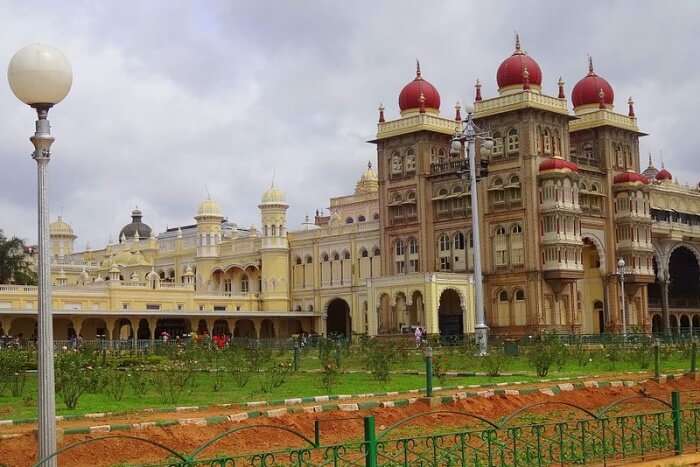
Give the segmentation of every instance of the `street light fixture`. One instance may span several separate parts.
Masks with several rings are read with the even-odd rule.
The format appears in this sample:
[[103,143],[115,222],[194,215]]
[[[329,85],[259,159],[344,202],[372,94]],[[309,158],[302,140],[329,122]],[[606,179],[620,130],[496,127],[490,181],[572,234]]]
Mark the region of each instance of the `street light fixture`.
[[[18,51],[12,58],[8,67],[8,79],[10,87],[18,99],[36,110],[38,116],[35,133],[30,139],[35,149],[32,155],[37,164],[38,240],[38,414],[38,439],[39,445],[38,460],[46,459],[56,451],[56,446],[53,329],[51,303],[48,196],[47,191],[47,166],[50,159],[50,149],[54,139],[50,133],[50,126],[47,116],[50,108],[64,99],[70,90],[72,83],[72,68],[66,57],[57,49],[41,44],[31,44]],[[48,467],[55,467],[57,462],[55,456],[43,464]]]
[[626,264],[623,258],[620,258],[617,263],[618,272],[620,279],[621,292],[622,314],[623,340],[626,341],[627,333],[627,315],[625,294],[624,290],[625,272],[626,274],[625,266]]
[[461,174],[465,181],[469,180],[471,199],[471,210],[474,268],[475,306],[475,334],[479,355],[485,355],[488,350],[488,327],[485,321],[483,293],[483,281],[480,244],[480,226],[477,193],[477,170],[481,170],[476,166],[476,140],[479,139],[484,150],[490,151],[493,146],[493,141],[489,133],[478,128],[473,121],[473,107],[465,106],[467,117],[464,123],[464,128],[458,128],[456,133],[452,140],[450,154],[456,156],[461,156],[462,148],[466,148],[466,158],[467,170],[462,170]]

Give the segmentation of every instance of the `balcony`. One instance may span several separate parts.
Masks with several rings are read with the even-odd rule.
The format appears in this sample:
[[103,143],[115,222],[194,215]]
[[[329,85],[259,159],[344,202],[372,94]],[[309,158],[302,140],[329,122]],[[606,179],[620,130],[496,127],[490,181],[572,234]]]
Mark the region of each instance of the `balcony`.
[[431,175],[439,175],[455,173],[459,173],[467,171],[469,167],[468,160],[459,158],[461,159],[435,163],[431,163]]

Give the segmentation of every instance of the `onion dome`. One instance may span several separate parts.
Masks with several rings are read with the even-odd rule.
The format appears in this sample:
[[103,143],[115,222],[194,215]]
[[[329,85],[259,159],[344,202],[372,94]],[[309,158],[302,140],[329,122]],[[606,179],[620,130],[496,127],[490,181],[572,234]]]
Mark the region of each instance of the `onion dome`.
[[134,238],[138,233],[138,238],[149,238],[152,234],[152,230],[150,226],[142,222],[142,211],[137,208],[131,211],[132,222],[124,226],[119,233],[120,242],[124,239]]
[[649,155],[649,159],[648,166],[642,173],[643,176],[650,180],[655,179],[657,174],[659,173],[658,169],[653,165],[651,153]]
[[673,179],[672,175],[667,169],[663,168],[656,174],[655,179],[658,181],[669,181]]
[[275,186],[273,182],[268,190],[264,192],[264,193],[261,199],[261,205],[276,204],[281,204],[286,205],[285,198],[285,194]]
[[627,171],[616,175],[613,180],[613,184],[637,183],[638,184],[649,184],[649,179],[642,175],[633,171]]
[[[205,200],[201,202],[198,208],[196,218],[203,217],[216,217],[223,218],[222,212],[219,204],[208,196]],[[178,236],[181,236],[181,231],[182,230],[178,229]]]
[[368,162],[367,169],[363,174],[359,180],[356,185],[355,194],[362,194],[366,193],[377,192],[379,186],[378,177],[375,171],[373,170],[371,162]]
[[496,76],[500,94],[508,88],[513,87],[520,90],[527,80],[527,82],[530,88],[540,89],[542,81],[542,73],[538,63],[521,49],[519,35],[516,34],[515,50],[512,55],[504,60],[498,68]]
[[539,168],[539,172],[556,171],[565,171],[578,172],[578,168],[575,163],[558,157],[552,157],[554,158],[549,158],[540,163]]
[[589,70],[587,75],[579,81],[574,87],[571,94],[572,99],[572,103],[575,109],[583,106],[612,107],[614,100],[614,92],[612,87],[606,80],[595,73],[593,67],[592,60],[589,56]]
[[402,114],[409,111],[418,111],[422,113],[428,111],[432,113],[438,113],[440,106],[440,95],[436,88],[422,77],[419,61],[417,61],[416,75],[415,79],[404,86],[399,95],[399,106]]
[[77,236],[75,235],[71,226],[63,220],[62,216],[58,216],[57,220],[49,225],[49,232],[50,236],[59,236],[77,238]]

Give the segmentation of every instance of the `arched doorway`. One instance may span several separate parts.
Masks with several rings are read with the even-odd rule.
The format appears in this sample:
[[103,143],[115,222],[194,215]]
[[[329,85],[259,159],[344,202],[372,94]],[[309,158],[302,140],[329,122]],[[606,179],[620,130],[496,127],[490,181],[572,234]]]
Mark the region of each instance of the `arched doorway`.
[[416,326],[424,326],[424,306],[423,297],[420,291],[415,290],[412,295],[412,302],[409,308],[409,314],[410,324]]
[[394,317],[393,308],[391,304],[391,297],[385,293],[380,296],[378,312],[378,334],[387,334],[392,332],[395,330],[394,325]]
[[669,274],[670,278],[669,291],[669,304],[671,308],[685,308],[696,307],[700,305],[700,294],[698,294],[698,286],[700,283],[700,269],[697,258],[688,248],[681,246],[674,250],[669,260]]
[[261,323],[260,336],[261,339],[275,339],[275,332],[274,325],[272,321],[268,319],[264,319]]
[[596,334],[605,332],[605,319],[604,300],[605,294],[604,281],[604,277],[601,266],[602,261],[601,254],[592,237],[584,237],[584,246],[582,250],[583,278],[577,281],[577,289],[578,293],[576,306],[581,313],[583,322],[582,331],[586,333]]
[[696,332],[700,327],[700,315],[693,315],[692,320],[692,326],[693,334],[696,334]]
[[345,300],[337,298],[330,302],[327,308],[327,336],[342,336],[347,338],[351,336],[351,319],[349,306]]
[[680,328],[681,334],[685,336],[690,334],[690,320],[688,316],[686,315],[682,315],[680,319]]
[[145,319],[140,319],[138,326],[137,334],[137,338],[140,340],[146,340],[150,339],[150,327],[148,321]]
[[660,315],[656,314],[652,316],[652,333],[655,334],[661,334],[663,330],[663,328],[662,319]]
[[257,333],[253,321],[246,319],[241,319],[236,322],[234,330],[234,337],[246,338],[251,339],[257,339]]
[[446,289],[441,293],[438,311],[439,331],[441,336],[451,336],[464,334],[463,315],[463,311],[459,294],[453,289]]
[[231,334],[229,328],[227,320],[215,320],[212,331],[212,336],[228,336]]
[[671,314],[670,318],[670,322],[671,332],[674,335],[678,335],[679,330],[678,325],[678,320],[676,316]]
[[127,319],[119,319],[115,326],[115,331],[113,337],[114,340],[129,340],[133,338],[133,332],[130,321]]
[[593,303],[593,315],[594,329],[595,333],[601,334],[605,332],[605,325],[604,306],[602,301],[598,300]]

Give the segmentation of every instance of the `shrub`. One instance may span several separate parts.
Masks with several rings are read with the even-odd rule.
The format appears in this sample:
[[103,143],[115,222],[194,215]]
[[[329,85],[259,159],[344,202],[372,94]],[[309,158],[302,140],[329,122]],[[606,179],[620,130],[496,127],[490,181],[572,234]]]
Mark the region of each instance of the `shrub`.
[[55,361],[55,385],[56,389],[62,396],[63,401],[68,409],[75,409],[80,398],[94,383],[95,375],[93,355],[89,352],[75,350],[57,354]]
[[268,393],[281,386],[286,380],[291,371],[293,366],[291,362],[284,362],[270,365],[266,370],[262,372],[260,382],[260,387],[263,392]]
[[622,360],[623,354],[622,348],[620,344],[614,343],[610,343],[603,346],[603,357],[608,363],[609,368],[613,370],[615,369],[618,362]]
[[333,387],[336,385],[339,374],[339,369],[334,361],[328,360],[322,364],[321,371],[322,376],[321,380],[322,386],[325,390],[327,394],[331,394]]
[[138,396],[144,396],[148,390],[149,380],[148,376],[143,368],[133,368],[127,372],[127,379],[129,386],[134,394]]
[[194,369],[190,360],[173,360],[165,364],[151,374],[151,383],[159,394],[163,403],[176,403],[188,389],[192,388],[194,376]]
[[447,376],[447,370],[449,362],[449,359],[447,354],[443,352],[434,354],[432,360],[432,373],[433,377],[437,377],[441,384],[443,384]]
[[231,345],[224,351],[223,366],[231,376],[235,384],[240,388],[241,388],[247,385],[250,379],[252,373],[250,367],[250,363],[248,360],[244,349],[240,347]]
[[485,371],[487,375],[492,377],[500,375],[504,367],[506,362],[506,358],[502,350],[494,348],[493,347],[489,353],[480,357],[481,368]]
[[554,333],[545,333],[533,339],[535,340],[528,350],[527,357],[530,364],[535,370],[538,377],[546,377],[550,369],[553,365],[557,365],[561,370],[566,358],[566,349]]
[[390,344],[384,343],[374,339],[367,344],[364,361],[365,367],[377,381],[385,382],[389,381],[391,373],[391,368],[397,358],[396,353]]
[[9,389],[10,394],[14,397],[18,397],[22,395],[25,389],[27,376],[25,370],[29,357],[28,352],[18,349],[8,348],[0,351],[0,395]]
[[104,370],[103,375],[104,381],[103,386],[106,394],[116,401],[121,401],[124,395],[126,388],[129,383],[129,377],[127,372],[118,368],[111,368]]

